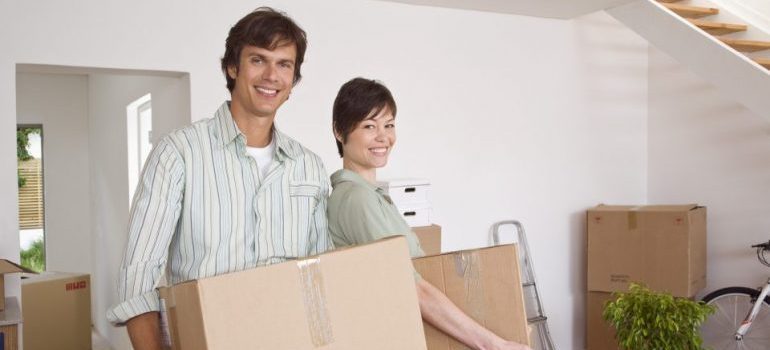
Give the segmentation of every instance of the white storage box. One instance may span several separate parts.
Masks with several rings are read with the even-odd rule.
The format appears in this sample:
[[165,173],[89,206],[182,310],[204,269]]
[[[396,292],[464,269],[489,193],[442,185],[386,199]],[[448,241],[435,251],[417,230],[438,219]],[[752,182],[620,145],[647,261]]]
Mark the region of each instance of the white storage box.
[[396,206],[404,219],[410,227],[430,226],[432,223],[431,218],[430,218],[432,209],[428,203],[422,203],[421,205],[405,206]]
[[385,193],[389,196],[397,207],[416,206],[422,206],[429,202],[428,199],[430,184],[428,180],[424,179],[392,179],[378,182],[378,186],[383,189]]

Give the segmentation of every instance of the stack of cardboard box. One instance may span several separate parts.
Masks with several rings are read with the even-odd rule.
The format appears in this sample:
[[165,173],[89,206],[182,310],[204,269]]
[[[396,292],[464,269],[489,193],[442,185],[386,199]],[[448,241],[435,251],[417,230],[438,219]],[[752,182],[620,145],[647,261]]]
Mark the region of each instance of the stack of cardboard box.
[[706,286],[706,208],[694,204],[679,205],[621,206],[600,205],[587,211],[587,271],[586,334],[588,350],[610,350],[618,349],[614,331],[602,317],[603,305],[612,298],[612,292],[626,291],[630,282],[642,283],[653,290],[667,292],[679,297],[692,297]]
[[378,185],[390,199],[398,209],[404,219],[418,237],[422,248],[426,256],[440,254],[441,250],[441,227],[432,223],[431,219],[432,207],[429,200],[430,184],[428,180],[422,179],[395,179],[397,180],[379,181]]

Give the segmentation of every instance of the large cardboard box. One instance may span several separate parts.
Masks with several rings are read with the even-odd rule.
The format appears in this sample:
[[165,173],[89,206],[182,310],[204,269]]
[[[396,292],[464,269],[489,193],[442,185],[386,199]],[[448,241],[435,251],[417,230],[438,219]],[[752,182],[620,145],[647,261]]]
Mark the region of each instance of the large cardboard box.
[[[414,267],[423,279],[445,293],[447,297],[469,316],[491,331],[505,339],[529,345],[529,339],[523,293],[516,245],[501,245],[493,247],[453,252],[432,256],[413,259]],[[426,341],[429,350],[466,349],[463,345],[427,323],[424,323]]]
[[314,257],[179,284],[162,291],[173,342],[173,348],[186,350],[207,349],[289,349],[296,350],[321,348],[333,350],[388,349],[426,349],[415,285],[406,241],[403,235],[360,246],[338,250]]
[[606,292],[588,292],[586,304],[586,350],[620,350],[615,336],[616,334],[615,330],[609,323],[605,321],[602,315],[604,304],[608,301],[612,299],[612,293]]
[[415,233],[426,256],[441,254],[441,227],[434,224],[429,226],[412,227],[412,231]]
[[46,272],[39,275],[22,275],[22,292],[23,342],[25,350],[42,350],[51,349],[72,350],[91,349],[91,301],[90,278],[88,274],[54,272]]
[[0,259],[0,311],[4,310],[5,306],[5,285],[4,280],[6,274],[24,272],[31,273],[35,273],[35,272],[22,266],[12,262],[6,259]]
[[692,296],[706,286],[706,208],[694,204],[680,205],[621,206],[600,205],[587,211],[587,228],[588,248],[587,259],[588,291],[626,291],[630,282],[641,282],[653,290],[669,292],[675,296],[686,297]]

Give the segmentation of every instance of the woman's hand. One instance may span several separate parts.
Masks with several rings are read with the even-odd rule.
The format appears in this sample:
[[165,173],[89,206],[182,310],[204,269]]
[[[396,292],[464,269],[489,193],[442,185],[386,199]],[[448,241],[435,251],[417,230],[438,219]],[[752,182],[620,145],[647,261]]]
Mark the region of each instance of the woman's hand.
[[532,350],[531,348],[525,345],[510,341],[503,341],[503,343],[489,350]]

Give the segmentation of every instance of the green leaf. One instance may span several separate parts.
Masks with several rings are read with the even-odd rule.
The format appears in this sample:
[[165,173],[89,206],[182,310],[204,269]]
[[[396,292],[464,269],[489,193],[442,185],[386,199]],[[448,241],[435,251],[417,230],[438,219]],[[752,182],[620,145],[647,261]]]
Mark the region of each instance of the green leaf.
[[676,349],[687,350],[694,350],[701,349],[702,340],[699,332],[699,328],[709,314],[714,313],[714,308],[701,302],[675,297],[667,293],[661,293],[650,290],[641,284],[631,283],[627,292],[617,292],[613,294],[613,300],[606,302],[602,315],[616,330],[616,335],[619,345],[625,349],[642,350]]

